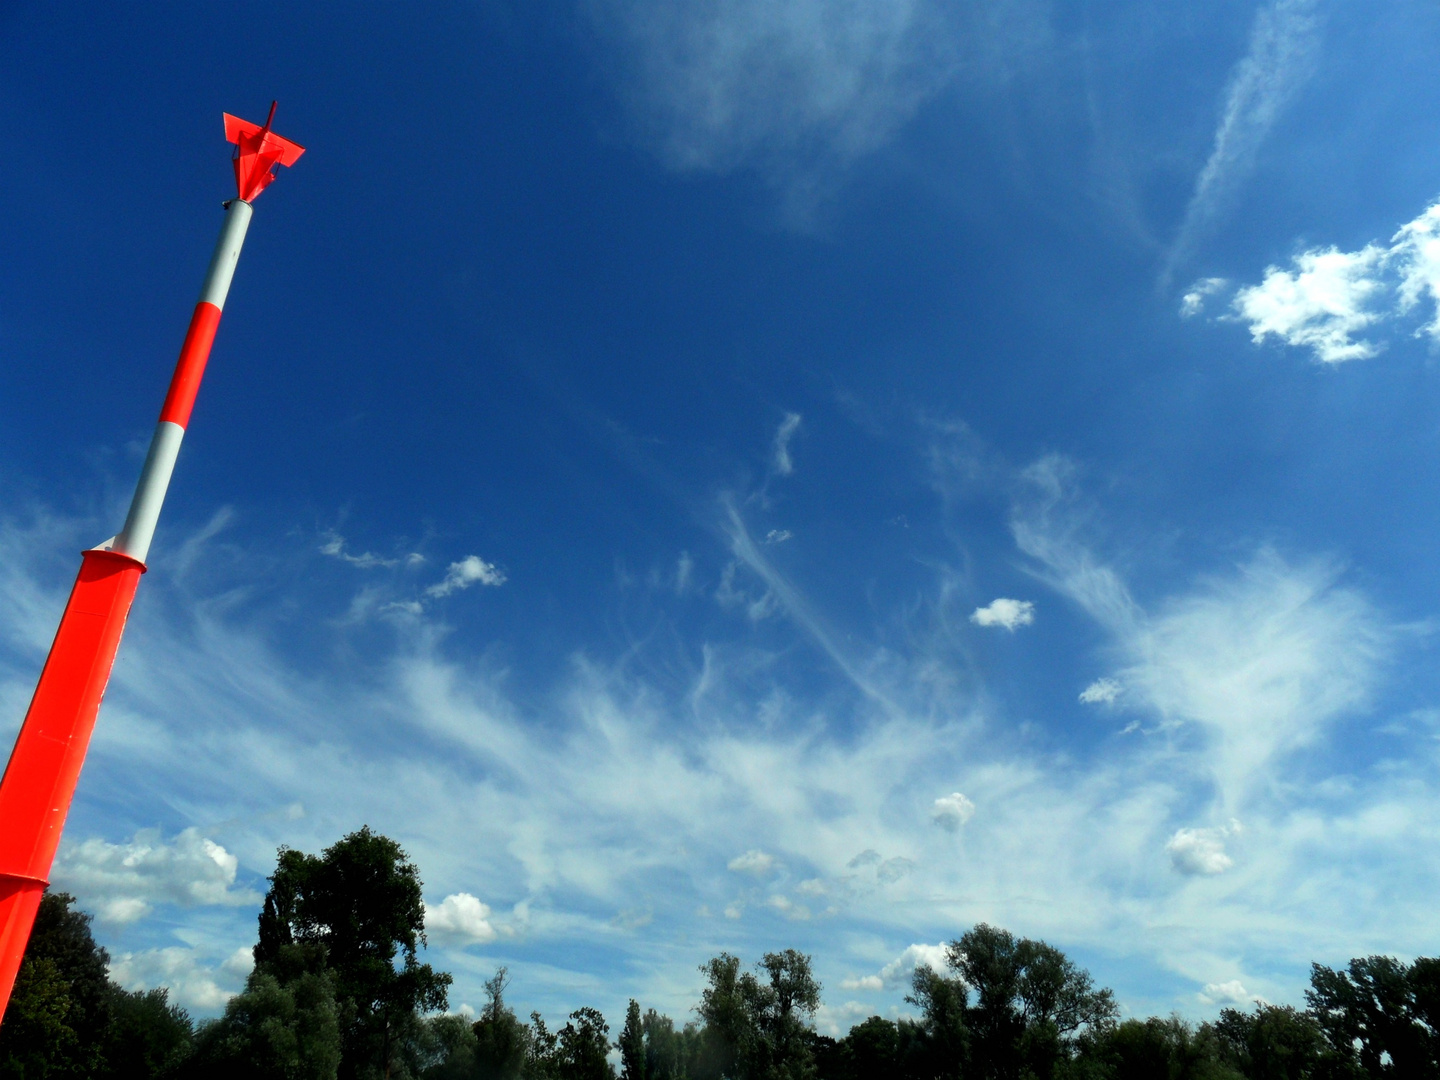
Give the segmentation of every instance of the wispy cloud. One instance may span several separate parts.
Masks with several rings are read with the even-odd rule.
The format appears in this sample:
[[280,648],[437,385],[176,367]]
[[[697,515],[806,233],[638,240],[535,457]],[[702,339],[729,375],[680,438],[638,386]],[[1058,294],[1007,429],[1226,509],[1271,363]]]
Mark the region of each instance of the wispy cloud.
[[[1201,986],[1237,978],[1264,992],[1302,978],[1309,959],[1367,945],[1382,923],[1388,948],[1421,941],[1434,919],[1424,903],[1440,873],[1427,833],[1440,805],[1406,763],[1348,780],[1344,799],[1326,801],[1312,784],[1276,784],[1294,768],[1290,750],[1320,740],[1334,719],[1363,704],[1386,654],[1377,614],[1329,565],[1278,561],[1257,573],[1246,564],[1142,606],[1085,538],[1086,504],[1059,460],[1028,472],[1031,497],[1015,514],[1038,577],[1101,621],[1130,708],[1203,738],[1129,739],[1092,758],[1054,755],[1018,734],[1008,715],[935,670],[952,661],[922,645],[884,648],[831,631],[816,602],[773,567],[728,510],[724,552],[777,597],[798,641],[827,644],[886,704],[846,679],[807,689],[814,653],[801,666],[764,647],[707,641],[705,668],[673,685],[621,660],[577,656],[540,696],[513,694],[503,674],[420,623],[399,625],[357,665],[326,662],[326,653],[353,655],[364,635],[319,618],[305,630],[323,644],[300,664],[279,644],[290,616],[216,602],[223,585],[156,574],[131,624],[69,828],[77,851],[89,844],[102,871],[138,841],[114,811],[149,791],[137,814],[164,813],[197,837],[222,843],[201,821],[229,821],[222,844],[243,883],[269,871],[279,843],[314,852],[361,822],[401,839],[424,872],[439,963],[457,974],[456,1000],[477,997],[497,958],[511,965],[528,1005],[558,1013],[581,998],[618,1013],[632,995],[678,1015],[693,1006],[695,956],[724,947],[754,957],[780,940],[817,953],[822,981],[876,977],[853,992],[872,1013],[897,1003],[907,943],[942,940],[983,918],[1103,954],[1144,952],[1145,962],[1178,973],[1189,1001]],[[99,926],[127,985],[170,985],[191,1008],[212,1009],[241,983],[226,960],[254,938],[254,907],[164,900],[193,877],[131,889],[154,913],[117,929]],[[0,698],[16,702],[28,691],[69,580],[35,553],[71,549],[86,526],[36,515],[32,528],[0,522]],[[1224,798],[1205,799],[1209,785],[1233,794],[1245,841],[1224,840],[1225,873],[1176,874],[1170,846],[1178,832],[1228,820]],[[786,621],[737,628],[786,640]],[[1135,943],[1134,925],[1166,925],[1167,934]],[[1359,897],[1342,884],[1362,869],[1372,888]],[[1271,974],[1236,971],[1236,955]]]
[[777,429],[773,450],[773,469],[776,474],[784,476],[791,475],[795,469],[788,445],[801,424],[801,415],[793,412],[787,414]]
[[[1309,349],[1316,361],[1329,364],[1374,357],[1384,346],[1357,335],[1411,315],[1423,305],[1431,309],[1429,320],[1412,332],[1440,345],[1440,214],[1439,201],[1399,229],[1388,244],[1372,242],[1355,251],[1343,251],[1333,246],[1306,250],[1294,256],[1288,269],[1269,265],[1260,284],[1238,288],[1230,302],[1228,317],[1247,325],[1256,345],[1273,337],[1290,346]],[[1208,279],[1187,293],[1181,315],[1198,314],[1206,298],[1222,290],[1204,286],[1221,279]]]
[[654,0],[588,0],[583,8],[607,49],[609,69],[641,133],[673,169],[728,172],[740,168],[756,169],[798,204],[811,200],[826,175],[885,145],[926,101],[963,76],[988,82],[1001,78],[1049,38],[1046,8],[1034,0],[1000,0],[975,9],[928,0],[795,0],[781,5],[763,0],[720,0],[699,4],[675,4]]
[[340,560],[362,569],[381,567],[388,568],[397,566],[403,563],[408,566],[417,566],[424,562],[424,556],[416,552],[409,553],[402,558],[398,557],[387,558],[369,551],[358,554],[348,552],[345,538],[331,531],[319,549],[320,553]]
[[1320,24],[1316,0],[1275,0],[1258,10],[1249,36],[1247,53],[1231,73],[1223,97],[1223,106],[1210,154],[1195,183],[1195,187],[1162,274],[1162,287],[1166,286],[1192,253],[1204,230],[1212,223],[1239,184],[1252,169],[1260,148],[1286,106],[1313,71],[1320,44]]

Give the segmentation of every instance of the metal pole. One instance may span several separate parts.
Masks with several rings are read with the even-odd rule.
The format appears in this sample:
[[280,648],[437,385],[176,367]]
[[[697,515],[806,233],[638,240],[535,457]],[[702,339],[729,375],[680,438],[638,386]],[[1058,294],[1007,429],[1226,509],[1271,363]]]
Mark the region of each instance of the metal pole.
[[304,149],[263,127],[225,116],[227,138],[236,144],[235,170],[240,196],[226,204],[226,215],[123,529],[116,537],[82,554],[82,565],[0,785],[0,1018],[8,1002],[58,845],[111,670],[151,544],[161,508],[215,336],[252,213],[252,200],[272,181],[274,164],[292,165]]

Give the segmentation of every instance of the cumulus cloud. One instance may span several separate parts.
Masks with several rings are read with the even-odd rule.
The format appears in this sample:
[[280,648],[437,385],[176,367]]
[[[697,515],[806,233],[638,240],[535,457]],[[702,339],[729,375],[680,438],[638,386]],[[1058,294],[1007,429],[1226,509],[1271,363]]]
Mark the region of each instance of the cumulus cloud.
[[477,583],[486,586],[496,587],[504,584],[507,579],[505,573],[494,565],[475,555],[470,555],[464,559],[450,564],[444,579],[426,590],[426,594],[431,597],[440,598],[447,596],[456,591],[463,590]]
[[472,895],[462,892],[446,896],[435,908],[425,903],[424,923],[427,936],[440,944],[465,945],[490,943],[498,936],[490,920],[491,908]]
[[1247,1006],[1257,999],[1247,991],[1243,984],[1237,978],[1223,982],[1206,984],[1197,996],[1202,1003],[1212,1005],[1232,1005]]
[[975,610],[970,617],[970,622],[983,627],[999,627],[1012,632],[1019,627],[1032,624],[1034,620],[1034,604],[1030,601],[1022,601],[1006,598],[997,598],[988,605]]
[[773,451],[773,470],[780,475],[791,475],[795,469],[789,449],[790,442],[801,423],[801,415],[796,413],[787,413],[779,426],[775,437]]
[[752,849],[730,860],[726,867],[732,872],[759,877],[769,876],[776,868],[777,862],[773,856],[763,851]]
[[171,1003],[204,1013],[218,1011],[240,990],[247,970],[239,960],[239,953],[250,950],[238,950],[217,967],[208,967],[200,950],[181,945],[149,950],[124,953],[111,961],[109,971],[110,977],[127,991],[143,991],[163,987],[169,990]]
[[[1352,252],[1332,246],[1308,249],[1294,256],[1288,267],[1268,266],[1260,283],[1239,288],[1229,303],[1230,319],[1246,324],[1256,344],[1273,338],[1289,346],[1309,349],[1316,361],[1329,364],[1374,357],[1385,345],[1359,335],[1377,331],[1426,307],[1430,316],[1413,333],[1440,345],[1440,201],[1398,229],[1388,244],[1373,241]],[[1186,297],[1198,296],[1203,283],[1198,283]]]
[[945,972],[948,966],[948,947],[943,943],[933,945],[918,943],[909,946],[896,958],[882,968],[879,973],[842,980],[842,988],[852,990],[870,990],[875,991],[906,985],[917,968],[928,967],[937,972]]
[[975,810],[975,804],[961,792],[955,792],[949,795],[936,799],[932,805],[930,815],[933,822],[947,831],[956,832],[972,818]]
[[1377,245],[1369,245],[1357,252],[1343,252],[1335,248],[1305,252],[1295,257],[1292,271],[1269,266],[1261,283],[1238,290],[1232,306],[1238,318],[1248,324],[1253,341],[1259,344],[1272,335],[1295,347],[1309,347],[1317,360],[1326,364],[1373,357],[1378,350],[1371,342],[1354,339],[1354,335],[1383,317],[1370,304],[1384,288],[1378,274],[1388,253]]
[[247,889],[233,890],[238,868],[237,857],[192,827],[165,842],[158,829],[137,832],[131,840],[117,845],[96,837],[62,847],[52,874],[57,885],[74,894],[104,922],[131,923],[148,914],[157,902],[189,907],[212,905],[242,906],[259,902],[259,895]]
[[1084,688],[1079,695],[1079,701],[1088,704],[1113,704],[1124,691],[1124,687],[1118,680],[1107,677],[1101,677]]
[[1166,263],[1163,279],[1167,282],[1192,251],[1203,230],[1211,223],[1254,163],[1260,147],[1289,102],[1314,69],[1319,43],[1319,21],[1315,13],[1316,0],[1275,0],[1257,11],[1250,33],[1247,52],[1232,71],[1224,93],[1224,104],[1209,157],[1199,174],[1179,232]]
[[1182,874],[1211,876],[1222,873],[1233,866],[1234,860],[1226,851],[1225,844],[1227,839],[1241,832],[1239,822],[1232,822],[1229,826],[1217,828],[1182,828],[1177,830],[1166,845],[1174,869]]

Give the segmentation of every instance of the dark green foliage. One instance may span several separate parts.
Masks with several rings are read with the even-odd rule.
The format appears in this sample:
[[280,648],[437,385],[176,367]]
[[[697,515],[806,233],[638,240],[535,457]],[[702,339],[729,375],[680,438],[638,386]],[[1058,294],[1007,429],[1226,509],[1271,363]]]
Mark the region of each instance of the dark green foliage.
[[518,1080],[522,1075],[530,1047],[530,1031],[504,1003],[503,994],[508,983],[507,968],[501,967],[485,985],[487,1002],[484,1012],[471,1028],[476,1042],[474,1076],[479,1080]]
[[427,1021],[424,1028],[426,1038],[420,1075],[426,1080],[468,1080],[479,1075],[476,1060],[477,1041],[471,1024],[464,1016],[445,1014]]
[[[705,979],[695,1023],[683,1026],[631,999],[615,1045],[604,1017],[594,1008],[579,1008],[553,1033],[537,1012],[524,1024],[504,1002],[509,975],[502,966],[485,985],[487,1002],[479,1018],[423,1014],[444,1008],[450,978],[417,961],[424,937],[419,875],[396,843],[362,828],[315,857],[282,849],[260,921],[255,970],[221,1017],[192,1030],[191,1019],[160,990],[128,993],[107,979],[108,957],[92,938],[89,919],[64,893],[45,896],[0,1035],[0,1080],[341,1080],[932,1080],[1412,1080],[1440,1078],[1440,959],[1362,958],[1339,970],[1314,966],[1307,1010],[1258,1003],[1251,1012],[1225,1008],[1215,1022],[1193,1026],[1179,1017],[1117,1020],[1113,996],[1054,947],[981,923],[949,945],[945,972],[920,967],[907,997],[920,1019],[868,1018],[838,1040],[813,1031],[821,991],[807,955],[791,950],[768,953],[748,972],[737,957],[723,952],[700,967]],[[620,1075],[608,1060],[618,1050]]]
[[0,1077],[88,1078],[99,1073],[104,1063],[103,1043],[110,1019],[110,985],[107,972],[108,954],[93,941],[89,915],[71,908],[74,899],[66,893],[46,893],[42,898],[0,1034]]
[[254,951],[257,972],[272,974],[282,985],[302,972],[324,970],[334,994],[342,1045],[338,1075],[346,1080],[361,1080],[412,1069],[403,1050],[423,1043],[416,1013],[444,1009],[451,977],[417,961],[417,948],[424,943],[422,889],[418,871],[397,843],[364,827],[314,856],[282,848],[259,921],[259,939]]
[[1244,1080],[1245,1076],[1223,1062],[1219,1042],[1208,1024],[1197,1030],[1178,1017],[1165,1019],[1153,1017],[1145,1020],[1132,1019],[1098,1031],[1093,1039],[1087,1040],[1073,1065],[1067,1069],[1068,1075],[1120,1080]]
[[701,1039],[698,1027],[691,1024],[678,1031],[671,1018],[660,1014],[649,1008],[640,1023],[644,1040],[644,1076],[649,1080],[687,1080],[695,1071],[695,1064],[700,1052]]
[[739,959],[725,952],[700,967],[709,982],[697,1011],[703,1023],[694,1075],[699,1080],[724,1077],[728,1080],[805,1080],[816,1075],[808,1027],[820,1000],[820,986],[811,973],[811,958],[794,950],[766,954],[758,966],[763,979],[742,970]]
[[1292,1008],[1258,1004],[1254,1012],[1246,1013],[1226,1008],[1212,1027],[1224,1060],[1249,1080],[1307,1080],[1334,1072],[1321,1072],[1322,1061],[1334,1059],[1328,1052],[1324,1033],[1313,1015]]
[[644,1028],[639,1003],[630,998],[627,1009],[625,1022],[617,1042],[617,1046],[621,1059],[621,1080],[646,1080],[648,1073],[647,1066]]
[[614,1080],[615,1074],[607,1059],[609,1048],[608,1025],[597,1009],[583,1007],[571,1013],[569,1021],[558,1034],[557,1058],[561,1080]]
[[167,989],[160,988],[144,992],[128,992],[112,986],[111,1003],[111,1019],[104,1046],[105,1067],[101,1075],[109,1080],[146,1080],[150,1078],[175,1076],[191,1052],[193,1039],[192,1024],[186,1011],[169,1003]]
[[1318,964],[1312,965],[1312,986],[1305,996],[1331,1051],[1326,1067],[1334,1074],[1405,1080],[1440,1077],[1440,1028],[1436,1027],[1440,990],[1440,961],[1423,958],[1410,967],[1387,955],[1352,959],[1345,971],[1336,971]]
[[254,1078],[258,1080],[334,1080],[341,1060],[340,1035],[335,998],[329,979],[323,974],[304,974],[283,984],[273,975],[257,969],[247,980],[245,991],[230,1000],[221,1019],[202,1024],[197,1034],[195,1052],[187,1066],[186,1076],[219,1080]]

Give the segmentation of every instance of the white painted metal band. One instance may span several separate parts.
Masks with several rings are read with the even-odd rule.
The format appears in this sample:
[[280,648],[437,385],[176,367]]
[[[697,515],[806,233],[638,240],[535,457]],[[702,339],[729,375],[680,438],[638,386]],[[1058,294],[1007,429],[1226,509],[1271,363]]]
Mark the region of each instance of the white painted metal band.
[[[161,421],[156,427],[123,529],[111,542],[110,549],[129,556],[143,563],[147,557],[184,434],[184,427],[168,421]],[[253,211],[251,204],[238,198],[228,204],[225,220],[204,281],[199,299],[223,310]]]
[[185,432],[184,428],[172,422],[162,421],[157,424],[124,527],[114,540],[111,549],[145,563],[168,486]]
[[223,311],[240,253],[254,209],[249,202],[236,198],[229,203],[226,218],[209,266],[199,300],[210,303]]

